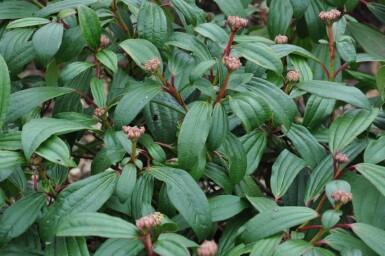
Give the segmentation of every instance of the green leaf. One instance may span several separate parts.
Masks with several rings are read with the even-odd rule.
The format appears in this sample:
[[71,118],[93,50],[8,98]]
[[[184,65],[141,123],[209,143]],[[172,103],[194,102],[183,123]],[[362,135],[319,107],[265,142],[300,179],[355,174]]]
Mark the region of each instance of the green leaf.
[[286,94],[280,89],[273,84],[265,80],[258,78],[253,78],[248,84],[248,89],[255,93],[260,97],[266,101],[270,108],[273,113],[273,121],[277,120],[278,122],[283,124],[287,128],[285,129],[290,129],[292,123],[294,119],[298,112],[297,107],[293,100]]
[[130,197],[133,191],[137,178],[137,170],[135,166],[131,164],[126,164],[128,165],[125,165],[122,172],[118,178],[118,179],[116,187],[116,193],[118,197],[121,202],[126,202]]
[[327,197],[332,206],[335,206],[335,201],[332,196],[332,193],[338,191],[342,191],[350,193],[351,191],[351,187],[349,183],[343,180],[334,180],[327,183],[325,189],[325,194]]
[[195,179],[199,179],[203,173],[203,169],[200,169],[199,161],[206,161],[206,155],[202,160],[202,152],[205,152],[205,144],[209,134],[212,120],[211,114],[212,112],[212,108],[211,104],[204,102],[196,102],[186,115],[181,127],[178,139],[178,162],[181,168],[190,172]]
[[346,61],[348,63],[355,63],[356,61],[356,51],[354,43],[355,43],[353,38],[349,36],[342,36],[336,43],[336,47],[338,52],[342,59]]
[[182,14],[187,23],[192,25],[194,26],[198,24],[202,23],[206,21],[206,16],[204,11],[197,6],[196,7],[195,1],[187,0],[189,1],[183,0],[171,0],[172,3],[176,10]]
[[372,109],[372,111],[362,110],[356,109],[358,110],[352,110],[347,112],[342,116],[335,120],[331,125],[329,131],[329,142],[330,152],[334,153],[338,152],[353,141],[356,137],[367,129],[372,123],[378,114],[379,110],[377,109]]
[[153,195],[154,185],[154,177],[149,175],[143,175],[139,177],[140,178],[136,181],[132,196],[131,197],[131,213],[134,219],[138,219],[147,214],[143,214],[143,208],[147,205],[151,205]]
[[44,142],[36,149],[36,153],[42,157],[54,163],[68,167],[76,167],[77,165],[71,158],[69,149],[66,143],[57,136],[52,136]]
[[212,180],[219,186],[228,194],[232,194],[232,186],[233,186],[227,174],[228,172],[223,167],[216,165],[212,163],[207,163],[204,174]]
[[55,203],[46,211],[44,215],[39,221],[40,233],[43,240],[48,241],[56,234],[57,226],[62,217],[75,216],[83,212],[93,212],[99,209],[110,197],[115,190],[116,176],[115,172],[105,172],[73,183],[62,191],[56,199]]
[[4,169],[12,167],[25,163],[25,160],[21,153],[17,152],[10,151],[6,151],[0,150],[0,169]]
[[11,94],[10,105],[8,110],[7,119],[7,123],[12,122],[16,120],[24,115],[28,113],[34,108],[44,102],[55,97],[69,93],[74,91],[70,88],[56,87],[35,87],[37,88],[32,88],[16,92]]
[[250,256],[258,256],[262,255],[267,256],[272,256],[275,250],[281,241],[282,238],[282,234],[280,234],[268,238],[262,239],[256,242],[250,254]]
[[0,4],[0,20],[13,19],[23,18],[33,16],[33,13],[38,10],[37,6],[31,3],[24,1],[5,1],[1,3]]
[[246,243],[251,243],[275,234],[279,232],[292,227],[313,219],[317,217],[318,213],[312,209],[305,207],[276,207],[276,208],[264,211],[260,213],[248,221],[244,226],[244,230],[241,235],[242,240]]
[[271,118],[271,112],[269,107],[267,103],[262,99],[256,95],[245,92],[246,93],[240,93],[230,98],[229,103],[230,103],[230,107],[232,111],[242,122],[243,126],[248,133],[255,129],[260,127],[263,123]]
[[327,120],[334,110],[335,104],[335,100],[326,99],[319,97],[315,95],[311,95],[308,100],[306,106],[303,123],[302,124],[306,127],[310,129],[313,129],[317,127],[325,121]]
[[212,115],[212,122],[209,134],[207,139],[207,143],[208,147],[211,151],[216,149],[223,144],[226,139],[227,136],[229,131],[229,126],[227,113],[225,107],[221,104],[216,104],[214,107]]
[[166,41],[166,45],[170,45],[189,51],[193,52],[193,54],[202,60],[212,60],[211,55],[206,45],[194,36],[186,33],[178,32],[174,32],[167,42]]
[[330,229],[339,222],[340,218],[341,214],[342,216],[342,211],[328,210],[322,214],[322,220],[321,218],[323,228],[326,229]]
[[0,54],[0,129],[2,128],[7,115],[8,110],[10,103],[10,97],[11,89],[9,73],[7,65],[4,60],[2,56]]
[[367,3],[366,5],[373,15],[380,21],[384,24],[385,24],[385,16],[384,18],[385,12],[385,5],[380,3],[372,2],[371,3]]
[[91,164],[91,173],[93,174],[97,174],[102,172],[109,168],[112,165],[122,160],[126,153],[127,152],[123,149],[119,147],[115,147],[111,148],[106,147],[99,151],[99,152],[94,159]]
[[62,43],[63,31],[63,24],[59,23],[54,23],[54,22],[46,25],[38,29],[33,36],[32,41],[34,48],[37,54],[42,60],[47,61],[55,55],[58,51]]
[[64,32],[62,43],[58,51],[55,56],[55,61],[58,63],[62,63],[73,59],[79,55],[83,49],[85,45],[85,43],[80,27],[72,27],[74,28],[66,29]]
[[130,254],[134,255],[138,255],[144,248],[144,247],[143,243],[139,240],[116,239],[108,239],[98,248],[94,255],[95,256],[103,256],[107,255],[122,256],[130,255]]
[[221,221],[226,220],[234,216],[242,211],[248,207],[248,204],[243,200],[240,197],[231,195],[218,195],[220,196],[216,196],[209,199],[210,210],[211,210],[212,221]]
[[219,150],[221,153],[223,152],[228,160],[228,167],[230,179],[233,184],[239,183],[244,177],[246,173],[247,163],[246,153],[241,142],[236,136],[229,132],[227,138],[225,142]]
[[290,239],[281,244],[277,247],[275,251],[274,256],[293,255],[304,255],[308,252],[313,248],[313,245],[306,241],[298,239]]
[[385,58],[385,50],[383,46],[382,48],[382,43],[385,39],[385,35],[380,32],[379,31],[361,23],[355,22],[349,22],[347,26],[348,30],[353,36],[360,46],[369,54],[376,57]]
[[367,179],[385,196],[385,167],[384,167],[377,165],[366,163],[362,163],[355,166],[355,168]]
[[166,182],[168,195],[173,204],[179,212],[192,228],[200,240],[211,234],[211,216],[209,204],[205,195],[197,184],[188,173],[180,169],[161,167],[155,167],[147,172],[159,180]]
[[304,160],[298,157],[287,150],[284,150],[278,157],[273,165],[272,170],[272,174],[270,180],[272,193],[274,194],[276,199],[282,197],[286,192],[293,181],[298,174],[306,165]]
[[97,78],[93,78],[92,77],[90,86],[94,102],[95,102],[98,107],[102,107],[102,108],[106,106],[106,102],[107,100],[105,96],[104,87],[103,81]]
[[263,44],[257,43],[242,43],[235,46],[234,47],[238,54],[257,65],[273,71],[278,74],[282,73],[283,68],[282,63],[280,59],[274,51],[269,47]]
[[269,11],[267,19],[268,31],[271,39],[273,39],[278,35],[286,35],[286,32],[289,26],[290,26],[290,22],[292,18],[293,13],[293,9],[291,5],[290,0],[271,0],[270,6],[269,7]]
[[145,85],[134,88],[128,91],[128,92],[119,102],[116,108],[114,118],[116,128],[120,130],[122,126],[130,124],[145,106],[157,95],[162,91],[160,85],[154,84],[145,84]]
[[87,246],[86,239],[82,237],[55,237],[54,241],[46,246],[45,251],[45,256],[55,256],[59,255],[64,256],[89,256],[89,254]]
[[355,234],[360,238],[374,251],[381,255],[384,253],[385,249],[384,236],[385,238],[385,231],[376,227],[374,227],[370,225],[362,223],[356,223],[352,224],[352,229]]
[[280,58],[290,55],[296,55],[302,57],[304,57],[308,59],[313,60],[317,62],[321,62],[318,58],[311,53],[304,49],[300,47],[295,45],[285,44],[273,44],[275,45],[271,45],[270,47],[278,56]]
[[210,39],[223,49],[226,47],[229,39],[229,36],[224,29],[213,23],[204,23],[194,28],[195,31],[203,36],[208,38]]
[[159,255],[169,256],[176,255],[189,255],[189,252],[186,247],[185,247],[177,241],[170,239],[161,239],[163,240],[158,240],[154,243],[153,248],[154,252],[158,254]]
[[261,160],[267,144],[267,135],[265,132],[261,131],[252,131],[251,133],[247,134],[240,138],[240,142],[241,141],[246,152],[247,158],[247,167],[246,174],[250,175],[251,174],[256,170]]
[[111,238],[117,238],[134,239],[138,238],[139,232],[137,228],[132,224],[119,218],[110,216],[106,214],[93,212],[85,212],[81,213],[77,213],[71,216],[60,219],[56,233],[57,236],[95,236]]
[[41,17],[43,17],[48,16],[52,14],[57,13],[65,9],[74,8],[76,8],[81,5],[88,6],[90,5],[99,2],[96,0],[62,0],[64,1],[54,2],[49,2],[47,6],[40,10],[36,13],[36,16]]
[[[365,163],[369,163],[376,164],[384,160],[385,160],[385,137],[383,136],[379,138],[380,139],[370,141],[364,153],[364,161]],[[0,140],[1,142],[1,137]]]
[[60,80],[64,81],[68,81],[73,79],[79,75],[84,72],[88,69],[94,66],[94,64],[89,62],[72,62],[64,67],[61,72],[59,78]]
[[22,149],[21,140],[21,132],[17,131],[13,131],[8,133],[3,134],[0,138],[0,149],[4,150],[8,150],[15,151],[21,149]]
[[18,236],[25,232],[34,222],[40,214],[40,211],[44,204],[47,199],[45,194],[41,193],[33,193],[33,194],[22,199],[16,202],[9,207],[4,211],[0,220],[0,244],[3,245],[9,241],[10,239]]
[[177,241],[177,242],[185,247],[190,248],[198,247],[200,246],[196,243],[188,239],[182,235],[181,235],[174,233],[162,233],[158,238],[158,240],[172,240]]
[[230,16],[239,16],[244,18],[247,16],[244,8],[240,0],[214,0],[214,2],[218,5],[220,9],[227,17]]
[[149,134],[144,134],[140,137],[139,142],[139,143],[145,147],[152,158],[156,161],[160,163],[165,162],[167,157],[166,158],[166,154],[164,151],[153,139]]
[[385,66],[383,66],[377,70],[376,79],[377,88],[380,94],[382,101],[385,101]]
[[95,49],[99,48],[100,43],[101,31],[102,30],[101,25],[99,18],[96,13],[96,12],[85,6],[82,5],[78,6],[78,14],[80,27],[84,38],[86,43],[93,50],[97,50]]
[[313,41],[317,41],[325,36],[326,32],[325,25],[323,21],[319,18],[319,13],[324,10],[325,10],[325,8],[322,3],[323,2],[317,1],[310,1],[310,3],[304,14],[304,16],[306,23],[307,27],[307,31]]
[[34,151],[45,141],[52,135],[59,135],[75,131],[82,130],[90,129],[92,128],[78,123],[67,120],[56,119],[52,118],[44,118],[40,119],[36,119],[32,120],[23,126],[22,135],[22,143],[25,155],[28,160]]
[[6,28],[9,29],[17,28],[34,26],[39,25],[44,25],[50,23],[50,20],[42,18],[34,17],[28,17],[30,18],[25,18],[16,20],[9,23]]
[[370,109],[370,104],[368,100],[364,94],[358,89],[354,87],[347,86],[340,83],[331,82],[327,81],[321,81],[313,80],[297,84],[296,86],[300,89],[323,98],[340,100],[358,107],[366,109]]
[[138,34],[139,38],[145,39],[153,43],[157,48],[162,48],[168,37],[168,25],[166,16],[164,12],[160,6],[152,2],[145,2],[139,10],[138,19]]
[[307,165],[311,167],[315,167],[326,155],[326,151],[323,146],[319,144],[314,136],[304,127],[300,125],[293,124],[288,132],[284,132],[287,136],[292,142],[294,146],[301,156],[305,161]]
[[98,52],[95,56],[99,61],[113,72],[116,73],[118,70],[118,61],[117,57],[115,53],[111,51],[106,49],[102,49],[102,50]]
[[146,62],[154,58],[158,58],[160,62],[160,70],[159,70],[162,74],[163,70],[163,66],[162,59],[158,50],[151,42],[144,39],[128,39],[120,43],[120,47],[126,52],[127,52],[137,65],[143,69]]
[[297,19],[302,18],[304,14],[308,7],[309,7],[311,0],[290,0],[292,6],[293,12],[293,16]]
[[191,71],[189,79],[191,84],[193,83],[200,78],[201,78],[206,71],[207,70],[215,64],[216,64],[216,61],[214,60],[206,60],[208,61],[203,61],[196,65],[192,71]]

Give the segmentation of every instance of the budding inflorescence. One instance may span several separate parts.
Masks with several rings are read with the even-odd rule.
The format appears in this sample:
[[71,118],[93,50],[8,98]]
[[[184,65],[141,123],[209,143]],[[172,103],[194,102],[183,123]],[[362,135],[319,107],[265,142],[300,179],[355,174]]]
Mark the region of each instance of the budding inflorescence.
[[110,41],[105,35],[101,35],[100,40],[100,47],[107,47],[110,43]]
[[340,17],[341,13],[339,10],[333,9],[329,11],[321,11],[319,15],[319,16],[321,19],[322,20],[328,22],[326,23],[331,23],[338,19]]
[[352,200],[353,198],[352,193],[347,192],[345,191],[340,190],[332,192],[331,196],[335,201],[337,203],[345,204]]
[[43,158],[35,153],[33,153],[31,157],[30,162],[32,165],[38,165],[42,162]]
[[242,64],[239,59],[240,58],[228,56],[224,58],[225,65],[229,71],[234,71],[238,69],[242,66]]
[[148,215],[136,220],[136,225],[138,229],[143,233],[141,234],[146,234],[154,228],[160,225],[162,221],[164,216],[163,214],[159,212],[155,212],[154,214]]
[[138,128],[137,126],[132,127],[130,126],[123,126],[122,129],[125,134],[126,134],[128,139],[139,139],[145,132],[145,128],[143,127]]
[[284,35],[277,35],[274,40],[276,44],[287,44],[288,42],[288,37]]
[[144,66],[145,70],[152,73],[157,71],[160,67],[160,62],[158,58],[156,57],[155,57],[152,59],[147,61]]
[[241,29],[246,27],[248,23],[248,20],[237,16],[229,16],[227,20],[227,23],[230,27],[232,31],[236,32],[240,30]]
[[218,248],[216,243],[214,242],[216,241],[211,241],[205,240],[200,246],[198,249],[198,256],[212,256],[216,255],[217,251]]
[[292,70],[294,71],[289,71],[286,76],[287,81],[290,82],[295,82],[299,81],[300,77],[300,72],[297,70]]
[[338,153],[335,157],[335,161],[339,163],[348,163],[349,161],[349,159],[346,154],[342,154]]
[[105,114],[105,110],[102,108],[96,108],[94,111],[95,116],[100,117],[104,115]]

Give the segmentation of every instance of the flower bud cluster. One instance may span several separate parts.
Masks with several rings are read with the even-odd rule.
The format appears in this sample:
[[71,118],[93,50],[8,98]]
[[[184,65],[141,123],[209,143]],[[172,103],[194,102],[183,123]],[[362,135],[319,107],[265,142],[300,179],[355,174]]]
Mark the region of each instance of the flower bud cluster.
[[144,66],[145,70],[152,73],[157,71],[160,67],[160,62],[158,58],[156,57],[155,57],[152,59],[147,61]]
[[229,71],[234,71],[238,69],[242,66],[242,64],[239,59],[240,58],[234,57],[232,57],[228,56],[224,58],[225,65]]
[[211,241],[205,240],[200,246],[198,249],[198,256],[212,256],[216,255],[217,251],[218,248],[216,243],[214,242],[216,241]]
[[276,44],[287,44],[288,42],[288,37],[284,35],[277,35],[274,40]]
[[103,48],[108,46],[110,44],[110,40],[104,35],[101,35],[100,40],[100,47],[104,47]]
[[346,154],[340,154],[340,153],[336,155],[335,158],[336,162],[343,163],[348,163],[349,161],[349,159]]
[[105,110],[102,108],[96,108],[94,111],[95,116],[100,117],[105,114]]
[[227,24],[230,26],[231,30],[236,32],[237,31],[241,29],[246,27],[248,23],[248,20],[237,16],[229,16],[227,20]]
[[297,70],[292,70],[294,71],[289,71],[286,76],[287,81],[290,82],[295,82],[299,81],[300,77],[300,72]]
[[35,153],[33,153],[31,157],[30,162],[32,165],[38,165],[42,162],[43,158]]
[[139,230],[144,234],[148,233],[149,231],[158,226],[161,224],[163,218],[163,214],[159,212],[155,212],[154,214],[148,215],[136,220],[136,225]]
[[321,11],[319,15],[320,19],[327,22],[333,22],[339,18],[341,14],[342,13],[338,10],[334,9],[330,11]]
[[345,204],[352,200],[353,198],[352,193],[347,192],[345,191],[340,190],[332,192],[331,196],[335,201],[337,203]]
[[122,129],[125,134],[126,134],[128,139],[139,139],[145,132],[145,128],[143,127],[138,128],[137,126],[132,127],[130,126],[123,126]]

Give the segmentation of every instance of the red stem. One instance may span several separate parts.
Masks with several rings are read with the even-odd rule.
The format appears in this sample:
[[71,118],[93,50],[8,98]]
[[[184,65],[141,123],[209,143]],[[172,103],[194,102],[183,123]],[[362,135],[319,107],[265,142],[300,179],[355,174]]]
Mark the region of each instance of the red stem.
[[316,242],[313,244],[314,246],[323,245],[327,244],[327,241],[323,239],[321,240],[320,240]]
[[330,78],[330,74],[328,70],[324,64],[322,63],[320,63],[321,66],[328,78],[329,79]]
[[216,99],[215,104],[220,103],[221,99],[225,96],[228,84],[231,74],[232,73],[228,71],[223,85],[219,93],[218,94]]
[[310,225],[312,226],[308,226],[301,228],[299,228],[298,231],[302,231],[300,232],[312,229],[321,229],[322,227],[322,225]]
[[352,229],[352,224],[348,224],[344,223],[345,224],[337,224],[333,227],[338,227],[346,229]]
[[95,108],[98,108],[97,104],[87,95],[81,91],[80,90],[76,90],[74,91],[83,97],[83,98]]
[[346,64],[341,65],[336,71],[333,76],[333,81],[339,73],[346,68],[349,67],[348,63],[344,63]]
[[231,31],[231,32],[228,43],[225,49],[223,54],[222,59],[225,57],[229,56],[229,55],[231,51],[231,47],[235,36],[237,32],[238,31]]

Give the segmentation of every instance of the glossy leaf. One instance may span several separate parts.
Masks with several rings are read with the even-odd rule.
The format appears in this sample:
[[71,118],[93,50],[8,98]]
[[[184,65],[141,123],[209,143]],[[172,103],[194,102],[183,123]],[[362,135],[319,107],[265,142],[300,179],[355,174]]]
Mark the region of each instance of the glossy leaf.
[[1,129],[3,125],[6,118],[10,102],[11,85],[8,68],[2,56],[0,54],[0,127]]
[[148,172],[157,179],[158,179],[166,183],[168,195],[173,204],[183,217],[187,221],[200,240],[206,237],[211,233],[211,216],[209,204],[203,192],[187,172],[179,169],[160,167],[156,167]]
[[216,104],[214,107],[212,114],[212,121],[210,131],[208,136],[207,141],[208,148],[213,150],[216,149],[224,143],[228,134],[229,130],[229,126],[227,113],[225,107],[221,104]]
[[367,179],[385,196],[385,167],[384,167],[377,165],[366,163],[362,163],[355,166],[355,168]]
[[286,150],[284,150],[278,157],[273,165],[272,170],[271,181],[270,179],[272,192],[276,198],[280,198],[281,196],[285,194],[291,184],[300,171],[305,167],[305,161]]
[[55,237],[54,241],[51,243],[47,245],[45,252],[46,252],[45,256],[54,256],[58,255],[69,256],[73,255],[76,256],[88,256],[89,254],[86,242],[86,239],[82,237]]
[[105,96],[104,87],[103,81],[97,78],[93,78],[92,77],[90,86],[94,102],[96,103],[98,107],[102,107],[102,108],[106,106],[106,102],[107,100]]
[[10,151],[6,151],[0,150],[0,169],[4,169],[12,167],[25,163],[25,160],[22,154],[18,152]]
[[0,18],[1,20],[23,18],[32,16],[34,12],[38,10],[38,9],[34,4],[24,1],[6,1],[1,3],[0,4]]
[[144,249],[144,247],[143,243],[139,240],[116,239],[108,239],[98,248],[94,255],[97,256],[111,255],[118,256],[125,256],[129,254],[136,255]]
[[260,213],[248,221],[244,226],[244,230],[241,236],[242,240],[247,243],[251,243],[275,234],[288,228],[301,224],[318,216],[318,213],[313,210],[309,208],[303,207],[276,207],[276,208],[264,211]]
[[240,198],[236,196],[230,195],[221,195],[209,199],[209,203],[212,217],[212,221],[221,221],[226,220],[234,216],[239,213],[243,210],[248,207],[248,204]]
[[125,149],[114,147],[110,148],[106,147],[99,151],[99,152],[93,160],[91,164],[91,170],[92,174],[97,174],[102,172],[108,169],[111,165],[116,164],[116,163],[121,161],[126,153]]
[[96,50],[99,47],[101,34],[101,26],[99,18],[96,13],[96,12],[89,8],[83,5],[79,5],[78,10],[79,22],[82,33],[86,43],[92,50]]
[[286,32],[290,24],[290,22],[292,18],[293,13],[293,9],[291,5],[290,0],[271,0],[269,8],[268,19],[268,24],[267,22],[269,34],[271,39],[273,39],[278,35],[286,35]]
[[[225,48],[228,42],[229,38],[228,34],[220,27],[217,25],[213,23],[204,23],[194,28],[195,31],[200,34],[210,39],[223,49]],[[232,1],[235,2],[237,1]]]
[[39,17],[44,17],[58,12],[64,9],[72,8],[76,8],[81,5],[88,6],[97,2],[97,0],[62,0],[64,1],[54,2],[50,2],[47,6],[42,9],[38,11],[36,15]]
[[247,134],[240,138],[239,138],[242,143],[244,148],[246,152],[247,160],[247,167],[246,174],[250,175],[251,174],[256,170],[260,162],[266,148],[267,142],[267,135],[265,132],[261,131],[252,131],[251,133]]
[[303,125],[307,128],[312,129],[316,127],[320,124],[324,122],[332,113],[334,110],[335,105],[335,101],[333,100],[322,98],[315,95],[311,95],[308,99],[304,116]]
[[240,0],[214,0],[214,1],[219,7],[222,12],[227,16],[235,16],[246,17],[246,14],[243,6]]
[[167,42],[165,43],[168,45],[174,46],[185,50],[193,52],[195,56],[202,60],[211,60],[211,55],[206,45],[196,38],[196,37],[186,33],[178,32],[174,32]]
[[382,67],[378,69],[376,76],[376,80],[377,88],[380,94],[382,100],[384,101],[385,99],[385,66],[382,66]]
[[56,234],[58,236],[97,236],[111,238],[115,238],[136,239],[138,236],[138,229],[132,224],[119,218],[110,216],[106,214],[93,212],[83,212],[67,218],[62,218],[59,223]]
[[376,164],[384,160],[385,160],[385,137],[383,136],[379,138],[380,139],[370,141],[364,153],[364,161],[365,163],[369,163]]
[[48,60],[54,56],[58,51],[60,47],[62,42],[63,32],[63,24],[59,23],[50,23],[38,29],[35,33],[32,39],[33,45],[36,52],[39,57],[44,60]]
[[105,49],[99,51],[95,56],[99,61],[113,72],[116,73],[118,70],[118,61],[117,57],[115,53],[109,50]]
[[211,115],[212,111],[212,107],[210,104],[203,102],[197,102],[189,111],[185,117],[181,127],[178,139],[178,160],[180,167],[187,171],[189,171],[193,177],[197,179],[202,176],[203,172],[200,165],[199,161],[205,161],[207,158],[202,159],[202,154],[205,150],[205,143],[208,137],[211,125],[212,119]]
[[37,18],[39,17],[34,18],[30,17],[32,18],[25,18],[16,20],[11,22],[7,25],[7,29],[17,28],[33,26],[39,25],[43,25],[48,23],[51,22],[47,19],[41,18]]
[[118,197],[121,202],[126,202],[130,197],[133,191],[136,182],[137,176],[137,170],[135,166],[131,164],[127,164],[123,169],[123,170],[118,179],[116,186],[116,193]]
[[272,236],[268,238],[262,239],[256,242],[250,254],[250,256],[257,256],[261,255],[268,256],[272,256],[275,250],[281,241],[282,237],[282,235],[280,234],[278,235]]
[[88,69],[94,66],[94,64],[89,62],[74,62],[65,66],[61,72],[59,78],[63,81],[68,81],[73,79],[79,75],[80,74],[84,72]]
[[40,145],[36,150],[36,154],[37,154],[46,159],[54,163],[68,167],[76,167],[77,165],[71,158],[69,149],[66,143],[58,137],[56,136],[51,136],[51,137]]
[[376,252],[380,255],[385,251],[385,244],[383,243],[383,239],[385,236],[385,231],[376,227],[374,227],[370,225],[362,223],[354,223],[356,224],[352,224],[352,228],[353,232],[367,244],[372,250]]

